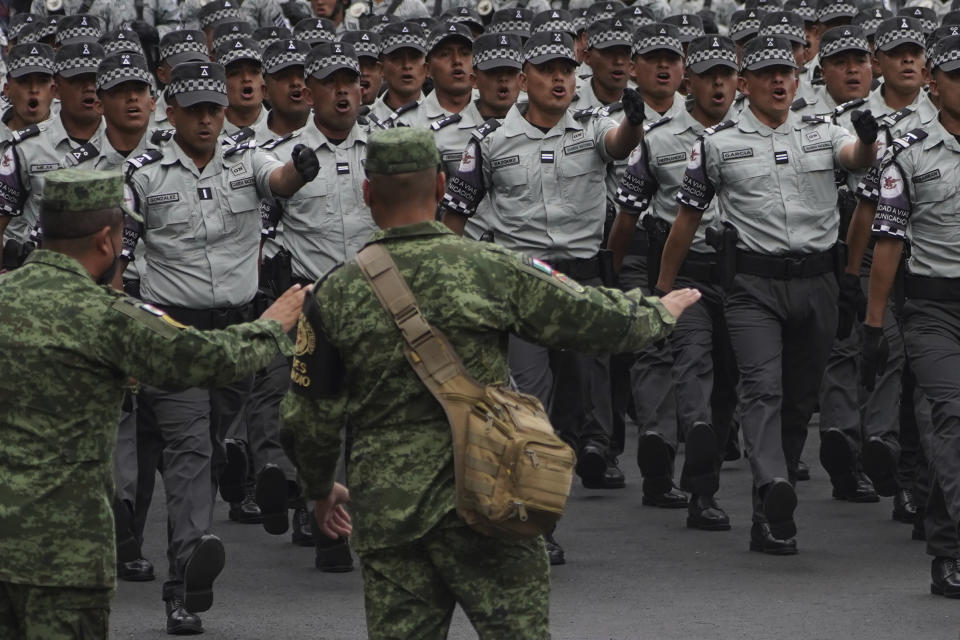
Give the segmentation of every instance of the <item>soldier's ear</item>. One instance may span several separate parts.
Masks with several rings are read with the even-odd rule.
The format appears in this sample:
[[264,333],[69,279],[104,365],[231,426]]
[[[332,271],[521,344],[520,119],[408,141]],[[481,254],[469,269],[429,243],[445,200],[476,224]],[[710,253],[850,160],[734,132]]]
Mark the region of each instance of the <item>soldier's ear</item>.
[[937,80],[937,73],[930,73],[928,82],[930,94],[935,97],[939,97],[939,90]]
[[368,208],[371,208],[371,191],[369,181],[369,179],[364,179],[362,186],[363,198],[364,202]]
[[442,169],[437,172],[435,187],[435,198],[438,204],[442,201],[446,190],[446,173]]
[[521,71],[519,75],[521,92],[527,92],[527,78],[525,73]]
[[314,100],[312,94],[310,90],[309,84],[305,84],[303,94],[303,96],[305,103],[312,107],[314,106]]
[[748,87],[745,76],[743,74],[739,74],[737,81],[737,85],[739,92],[748,97],[749,97],[750,93]]

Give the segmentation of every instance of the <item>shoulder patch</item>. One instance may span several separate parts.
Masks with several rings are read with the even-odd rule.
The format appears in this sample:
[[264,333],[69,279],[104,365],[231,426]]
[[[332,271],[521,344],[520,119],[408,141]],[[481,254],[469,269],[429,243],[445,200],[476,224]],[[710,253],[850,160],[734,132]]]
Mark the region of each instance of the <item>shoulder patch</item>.
[[222,144],[227,145],[237,145],[242,142],[253,139],[255,136],[254,130],[250,127],[243,127],[233,134],[226,136]]
[[138,155],[128,159],[125,161],[126,173],[128,177],[137,170],[160,160],[163,156],[163,152],[155,149],[149,149]]
[[825,117],[818,115],[803,115],[802,118],[802,122],[808,124],[828,124],[829,122]]
[[643,129],[644,133],[648,133],[652,130],[669,122],[672,120],[672,116],[664,116],[659,119],[648,123],[644,125]]
[[859,107],[868,101],[864,98],[858,98],[839,105],[834,109],[834,117],[838,117],[851,110]]
[[899,154],[914,144],[928,137],[928,133],[924,129],[918,128],[910,131],[892,141],[885,151],[881,164],[886,164],[892,161]]
[[605,105],[602,109],[602,115],[608,115],[622,111],[623,111],[623,106],[622,101],[618,101]]
[[394,115],[398,116],[415,109],[419,107],[419,101],[414,100],[403,105],[398,108],[394,111]]
[[462,116],[458,113],[457,114],[453,114],[440,119],[432,123],[429,127],[434,131],[438,131],[446,126],[460,122],[462,120]]
[[790,107],[791,111],[799,111],[803,109],[813,103],[808,103],[804,97],[802,97],[797,99],[792,103]]
[[244,152],[248,150],[257,148],[256,140],[248,140],[224,150],[223,157],[226,158]]
[[272,149],[286,141],[298,135],[299,135],[299,131],[294,131],[286,134],[282,136],[269,140],[260,145],[260,148],[268,150]]
[[152,331],[169,340],[174,339],[179,333],[188,327],[176,321],[163,311],[138,299],[130,297],[120,297],[111,306],[112,310],[131,318]]
[[603,111],[605,107],[593,107],[589,108],[581,109],[573,111],[573,118],[579,121],[586,120],[593,117],[604,115]]
[[495,118],[491,118],[486,121],[479,127],[473,131],[472,136],[479,141],[483,139],[495,130],[501,125],[501,122]]
[[151,144],[158,145],[172,139],[176,131],[175,129],[171,128],[169,129],[157,129],[152,132],[150,139]]
[[34,124],[22,129],[12,132],[12,137],[15,145],[16,144],[40,134],[41,130],[37,124]]
[[736,120],[728,120],[719,123],[711,127],[706,128],[704,131],[704,135],[712,135],[720,131],[731,128],[736,124]]
[[915,108],[911,106],[906,107],[886,115],[880,118],[879,122],[881,126],[891,127],[901,120],[915,112]]
[[568,276],[552,268],[552,266],[545,262],[537,259],[527,257],[523,257],[522,262],[523,270],[570,292],[577,294],[582,294],[586,291],[584,287]]

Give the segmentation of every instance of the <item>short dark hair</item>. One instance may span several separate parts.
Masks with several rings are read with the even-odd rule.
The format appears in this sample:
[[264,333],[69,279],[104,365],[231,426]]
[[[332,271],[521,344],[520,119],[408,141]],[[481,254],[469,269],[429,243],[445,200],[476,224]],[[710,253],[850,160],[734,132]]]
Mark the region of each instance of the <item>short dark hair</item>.
[[81,212],[69,211],[53,211],[41,208],[39,219],[44,238],[55,239],[76,239],[92,235],[105,227],[116,228],[124,224],[124,213],[118,206],[112,208]]

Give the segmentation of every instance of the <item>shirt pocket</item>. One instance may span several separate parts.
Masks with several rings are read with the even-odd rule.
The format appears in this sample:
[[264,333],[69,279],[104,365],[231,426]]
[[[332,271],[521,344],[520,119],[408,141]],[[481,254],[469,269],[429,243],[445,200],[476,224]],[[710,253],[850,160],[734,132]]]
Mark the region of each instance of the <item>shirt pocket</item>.
[[179,200],[168,203],[148,205],[147,212],[145,219],[145,225],[147,229],[160,229],[166,227],[173,227],[184,228],[177,225],[185,225],[189,223],[192,215],[190,207],[186,203]]
[[766,218],[770,210],[769,195],[772,191],[771,168],[768,163],[757,160],[749,162],[744,162],[722,165],[721,172],[722,189],[728,200],[731,213],[744,215],[753,218]]
[[945,181],[934,181],[911,185],[912,193],[911,199],[913,210],[910,220],[911,225],[923,234],[933,234],[937,237],[944,240],[956,240],[960,235],[960,216],[957,211],[956,200],[957,186]]
[[259,200],[256,190],[252,187],[244,187],[234,190],[228,190],[225,196],[227,207],[225,213],[224,228],[228,234],[248,227],[255,221],[259,227]]
[[595,152],[587,151],[568,155],[564,152],[561,156],[561,163],[559,168],[560,190],[568,204],[577,203],[577,211],[594,208],[597,204],[596,198],[603,200],[605,196],[604,178],[606,177],[606,167],[599,160]]
[[799,180],[800,194],[806,202],[822,207],[826,205],[831,206],[836,204],[837,198],[837,191],[834,172],[835,166],[832,153],[818,153],[806,155],[799,160]]
[[499,205],[495,208],[502,218],[516,218],[523,217],[527,213],[526,208],[531,200],[530,193],[530,176],[527,168],[514,166],[496,170],[492,172],[491,178],[493,195],[491,199]]

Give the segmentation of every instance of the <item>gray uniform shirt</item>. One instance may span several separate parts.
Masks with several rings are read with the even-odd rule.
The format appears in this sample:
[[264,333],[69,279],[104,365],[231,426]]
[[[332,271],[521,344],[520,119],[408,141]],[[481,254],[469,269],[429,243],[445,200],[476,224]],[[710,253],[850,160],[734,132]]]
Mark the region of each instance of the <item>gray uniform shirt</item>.
[[948,278],[960,278],[960,153],[960,145],[955,136],[945,130],[937,118],[896,142],[887,150],[881,168],[877,211],[873,226],[873,235],[881,237],[891,237],[908,240],[911,248],[907,266],[910,273],[918,276]]
[[477,130],[467,148],[455,175],[450,179],[443,203],[449,210],[468,216],[473,215],[484,198],[488,197],[492,206],[490,224],[496,242],[516,251],[547,260],[592,258],[601,247],[605,215],[605,167],[612,159],[606,151],[604,135],[617,124],[609,118],[593,114],[578,121],[569,109],[562,119],[545,133],[527,121],[515,105],[498,128],[486,125]]
[[[93,0],[87,13],[93,14],[104,20],[106,27],[105,32],[139,20],[136,0]],[[180,27],[181,19],[180,8],[175,0],[142,0],[142,20],[158,29],[160,37]],[[84,0],[63,0],[64,15],[73,15],[79,13]],[[42,15],[48,15],[45,0],[33,0],[29,11]]]
[[739,248],[763,254],[812,253],[826,251],[837,242],[839,219],[836,208],[837,193],[834,181],[834,170],[839,167],[839,150],[856,140],[845,129],[818,118],[808,123],[792,111],[784,123],[773,130],[758,120],[750,108],[742,113],[737,121],[708,129],[698,145],[691,150],[683,183],[677,197],[679,202],[703,212],[717,196],[721,216],[739,231]]
[[[260,127],[264,126],[268,117],[269,111],[265,106],[261,106],[260,112],[253,124],[247,126],[257,131],[259,126]],[[234,124],[225,118],[223,133],[229,136],[236,134],[242,127]],[[262,139],[258,138],[259,141],[266,141],[266,138]]]
[[420,106],[426,98],[422,92],[417,101],[417,105],[408,109],[399,114],[387,104],[385,100],[387,92],[378,97],[370,107],[370,114],[380,126],[376,128],[390,128],[394,126],[404,126],[422,128],[429,128],[430,123],[421,111]]
[[[269,180],[271,173],[283,165],[272,154],[249,148],[232,152],[217,145],[212,159],[201,172],[172,139],[163,145],[157,161],[143,163],[140,157],[128,160],[128,166],[144,165],[130,172],[128,179],[128,197],[144,218],[142,230],[147,268],[141,280],[141,293],[144,301],[196,309],[235,307],[248,303],[257,292],[260,227],[259,203],[261,196],[270,195]],[[131,237],[130,233],[124,237],[124,253],[129,256]]]

